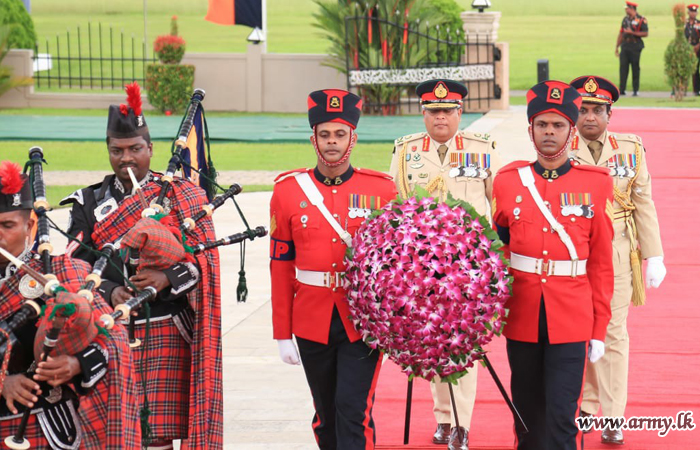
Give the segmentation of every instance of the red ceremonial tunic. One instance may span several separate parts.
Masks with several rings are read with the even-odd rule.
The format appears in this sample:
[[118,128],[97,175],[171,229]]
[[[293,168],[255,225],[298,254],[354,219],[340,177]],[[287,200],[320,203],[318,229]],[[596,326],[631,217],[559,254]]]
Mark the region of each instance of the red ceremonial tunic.
[[[510,235],[509,251],[521,255],[544,260],[571,260],[570,254],[557,233],[553,231],[526,187],[522,184],[517,169],[528,165],[533,172],[536,188],[558,222],[562,224],[574,243],[579,260],[587,259],[586,274],[575,277],[530,273],[512,269],[513,277],[512,296],[506,303],[509,313],[504,331],[506,338],[526,342],[537,342],[540,304],[543,296],[550,343],[554,344],[586,341],[593,339],[604,341],[608,322],[611,316],[610,304],[614,283],[612,260],[612,182],[607,171],[593,167],[573,164],[567,172],[555,178],[546,179],[534,172],[534,163],[517,160],[500,170],[494,180],[493,201],[494,224],[509,229]],[[567,213],[562,206],[585,206],[593,212],[592,217]]]
[[306,171],[323,196],[325,205],[345,230],[354,235],[371,210],[380,208],[396,198],[397,193],[393,180],[386,174],[365,169],[355,169],[349,179],[337,185],[326,185],[316,178],[312,169],[300,169],[280,175],[277,179],[271,202],[270,249],[271,261],[270,266],[272,285],[273,339],[291,339],[292,335],[327,345],[334,304],[338,310],[350,341],[357,341],[360,337],[349,318],[349,310],[346,298],[346,291],[342,286],[320,287],[300,283],[296,278],[296,269],[329,273],[345,272],[344,257],[348,248],[317,207],[313,206],[292,175]]

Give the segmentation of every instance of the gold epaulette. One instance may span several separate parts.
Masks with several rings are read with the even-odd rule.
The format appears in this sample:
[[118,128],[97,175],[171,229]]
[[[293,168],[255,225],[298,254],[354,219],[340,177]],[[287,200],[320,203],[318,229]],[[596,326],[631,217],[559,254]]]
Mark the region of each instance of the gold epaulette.
[[610,134],[619,142],[629,142],[636,143],[643,146],[641,137],[638,136],[633,134],[620,134],[614,133],[616,134]]
[[423,139],[427,134],[427,132],[422,132],[420,133],[416,133],[407,135],[399,138],[395,140],[395,146],[399,147],[398,146],[404,143],[410,142],[416,140]]

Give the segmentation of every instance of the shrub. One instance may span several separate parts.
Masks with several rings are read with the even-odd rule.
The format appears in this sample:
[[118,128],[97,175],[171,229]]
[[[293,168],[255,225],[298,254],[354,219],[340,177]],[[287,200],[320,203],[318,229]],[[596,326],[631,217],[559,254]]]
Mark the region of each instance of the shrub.
[[173,16],[171,20],[171,29],[170,34],[158,36],[154,42],[154,51],[163,64],[178,64],[182,59],[185,53],[186,43],[184,39],[178,35],[177,16]]
[[150,104],[155,108],[165,113],[169,112],[175,114],[179,114],[183,113],[189,101],[193,89],[195,68],[193,65],[158,64],[158,63],[147,65],[146,72],[146,82],[145,87],[147,91]]
[[669,44],[666,49],[664,57],[665,69],[665,73],[674,93],[674,97],[676,101],[682,101],[688,88],[688,81],[694,70],[697,63],[696,57],[692,47],[684,36],[685,14],[685,5],[679,3],[674,6],[673,11],[673,15],[675,23],[675,37]]
[[9,25],[13,24],[17,25],[13,29],[8,41],[7,46],[9,48],[34,49],[37,38],[33,22],[22,1],[20,0],[0,0],[0,23]]

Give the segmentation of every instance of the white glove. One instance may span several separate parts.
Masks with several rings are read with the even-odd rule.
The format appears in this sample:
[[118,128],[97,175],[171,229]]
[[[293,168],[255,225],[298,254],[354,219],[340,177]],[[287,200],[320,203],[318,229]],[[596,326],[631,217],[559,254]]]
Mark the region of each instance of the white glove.
[[646,281],[646,286],[649,287],[658,288],[663,281],[666,275],[667,271],[663,262],[663,256],[655,256],[647,258]]
[[589,345],[589,354],[588,356],[591,363],[594,363],[600,359],[604,355],[605,351],[605,346],[604,342],[596,339],[591,339]]
[[297,349],[292,339],[285,339],[283,340],[278,340],[278,347],[281,360],[285,363],[292,365],[300,365],[300,360]]

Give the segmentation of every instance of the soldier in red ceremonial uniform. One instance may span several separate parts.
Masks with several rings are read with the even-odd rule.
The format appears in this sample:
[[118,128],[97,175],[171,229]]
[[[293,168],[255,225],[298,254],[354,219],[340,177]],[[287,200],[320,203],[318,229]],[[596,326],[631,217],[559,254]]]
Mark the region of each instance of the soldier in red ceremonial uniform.
[[[380,352],[371,350],[360,338],[351,321],[343,283],[344,256],[354,234],[373,209],[377,209],[396,198],[395,184],[388,175],[370,170],[354,168],[350,165],[349,156],[357,140],[355,129],[361,113],[362,101],[357,95],[341,90],[331,89],[313,92],[308,96],[309,121],[313,131],[311,140],[319,160],[315,169],[300,169],[282,174],[277,178],[271,202],[271,264],[273,323],[273,337],[278,341],[280,356],[286,364],[299,364],[299,354],[312,393],[315,409],[312,425],[316,440],[320,449],[374,449],[375,429],[372,414],[375,389],[381,363]],[[296,336],[299,353],[292,340],[292,335]]]
[[538,156],[536,162],[516,161],[501,169],[494,180],[493,201],[494,220],[500,237],[507,246],[514,278],[512,296],[505,306],[510,310],[504,331],[511,370],[511,389],[514,402],[530,433],[515,432],[519,450],[565,450],[582,448],[582,434],[574,423],[580,404],[587,351],[589,359],[593,362],[602,357],[613,289],[612,242],[612,183],[607,170],[573,163],[567,159],[567,145],[573,136],[582,98],[574,88],[560,81],[546,81],[536,85],[527,93],[529,132]]

